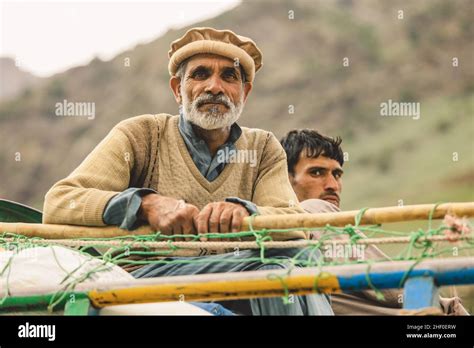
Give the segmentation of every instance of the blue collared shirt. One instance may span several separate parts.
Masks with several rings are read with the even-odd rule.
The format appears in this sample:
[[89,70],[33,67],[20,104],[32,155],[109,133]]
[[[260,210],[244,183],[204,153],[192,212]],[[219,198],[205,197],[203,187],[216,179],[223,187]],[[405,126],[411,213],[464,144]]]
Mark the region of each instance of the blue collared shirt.
[[[242,134],[241,128],[235,123],[231,126],[231,128],[228,140],[218,148],[216,155],[212,156],[206,143],[196,135],[190,122],[185,119],[182,113],[180,113],[179,126],[179,131],[196,166],[204,177],[209,181],[213,181],[221,174],[225,167],[226,162],[219,161],[219,151],[231,152],[236,150],[236,142]],[[104,222],[109,225],[118,225],[122,228],[130,230],[138,227],[137,214],[140,207],[143,196],[150,193],[156,193],[155,190],[142,188],[130,188],[114,196],[107,205],[103,215]],[[259,214],[256,205],[252,202],[235,197],[229,197],[224,201],[241,204],[246,208],[250,215]]]
[[227,141],[217,149],[217,153],[213,158],[206,143],[195,134],[191,123],[186,120],[182,114],[180,114],[179,125],[179,131],[183,138],[189,152],[196,166],[204,177],[209,181],[215,180],[223,170],[226,163],[218,161],[220,158],[217,154],[221,151],[236,151],[236,142],[242,134],[241,128],[235,123],[231,126],[229,137]]

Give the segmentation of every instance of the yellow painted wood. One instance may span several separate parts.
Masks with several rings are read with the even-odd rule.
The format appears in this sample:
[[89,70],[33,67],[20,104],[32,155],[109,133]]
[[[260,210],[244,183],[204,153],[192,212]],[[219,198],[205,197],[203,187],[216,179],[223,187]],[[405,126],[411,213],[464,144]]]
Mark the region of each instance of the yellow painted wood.
[[235,281],[215,281],[198,283],[162,284],[101,291],[94,290],[89,292],[89,297],[94,306],[101,308],[107,306],[134,303],[141,303],[175,301],[201,301],[242,299],[283,296],[288,293],[290,295],[302,295],[317,292],[321,293],[340,292],[338,278],[334,275],[323,273],[318,275],[304,275],[279,277],[275,275],[266,279],[243,279]]

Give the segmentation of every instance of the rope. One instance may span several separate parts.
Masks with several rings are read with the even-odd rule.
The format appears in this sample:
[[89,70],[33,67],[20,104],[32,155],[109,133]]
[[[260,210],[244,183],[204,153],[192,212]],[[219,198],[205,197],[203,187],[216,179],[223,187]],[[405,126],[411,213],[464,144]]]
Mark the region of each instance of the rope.
[[[71,247],[116,247],[143,248],[157,250],[165,250],[178,251],[182,249],[213,250],[218,251],[240,249],[261,249],[263,245],[267,249],[301,248],[310,246],[331,245],[343,245],[352,244],[367,245],[390,244],[401,244],[413,242],[454,242],[474,239],[474,234],[464,235],[460,235],[456,237],[439,235],[429,236],[419,235],[415,234],[414,236],[402,237],[368,238],[363,238],[359,234],[357,240],[352,239],[324,240],[323,242],[311,241],[268,241],[261,241],[263,240],[243,242],[239,241],[233,242],[184,242],[180,241],[152,242],[147,241],[139,242],[129,242],[108,240],[97,241],[81,240],[61,239],[53,240],[35,239],[29,240],[29,243],[39,245],[59,245]],[[4,243],[14,243],[18,240],[13,237],[2,238]],[[166,256],[174,255],[174,253],[170,253]]]

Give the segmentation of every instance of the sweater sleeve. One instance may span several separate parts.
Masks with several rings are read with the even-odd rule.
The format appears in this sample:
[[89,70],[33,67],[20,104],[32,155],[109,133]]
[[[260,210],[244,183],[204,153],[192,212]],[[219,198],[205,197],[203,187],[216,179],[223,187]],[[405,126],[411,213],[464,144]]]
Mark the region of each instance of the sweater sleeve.
[[92,226],[104,226],[103,215],[106,206],[111,198],[128,188],[134,161],[134,152],[127,135],[116,126],[110,132],[69,176],[57,182],[46,194],[44,204],[43,223],[64,224]]
[[[252,201],[256,204],[260,215],[289,214],[306,213],[299,205],[297,197],[291,186],[288,175],[286,155],[283,148],[273,134],[269,133],[266,142],[263,152],[258,175],[254,189]],[[302,231],[288,233],[284,239],[303,238],[307,238],[307,234]]]

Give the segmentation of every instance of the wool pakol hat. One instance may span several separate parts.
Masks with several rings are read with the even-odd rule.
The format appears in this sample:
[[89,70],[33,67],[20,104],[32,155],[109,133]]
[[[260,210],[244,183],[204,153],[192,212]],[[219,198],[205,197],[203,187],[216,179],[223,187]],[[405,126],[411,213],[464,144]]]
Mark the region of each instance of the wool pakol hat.
[[194,55],[201,53],[206,53],[220,55],[229,58],[233,60],[238,59],[246,74],[248,81],[253,81],[255,74],[262,66],[262,54],[254,41],[249,38],[238,35],[229,30],[218,30],[208,27],[197,27],[189,30],[180,38],[171,43],[171,48],[168,53],[170,59],[168,67],[171,76],[175,75],[181,62]]

